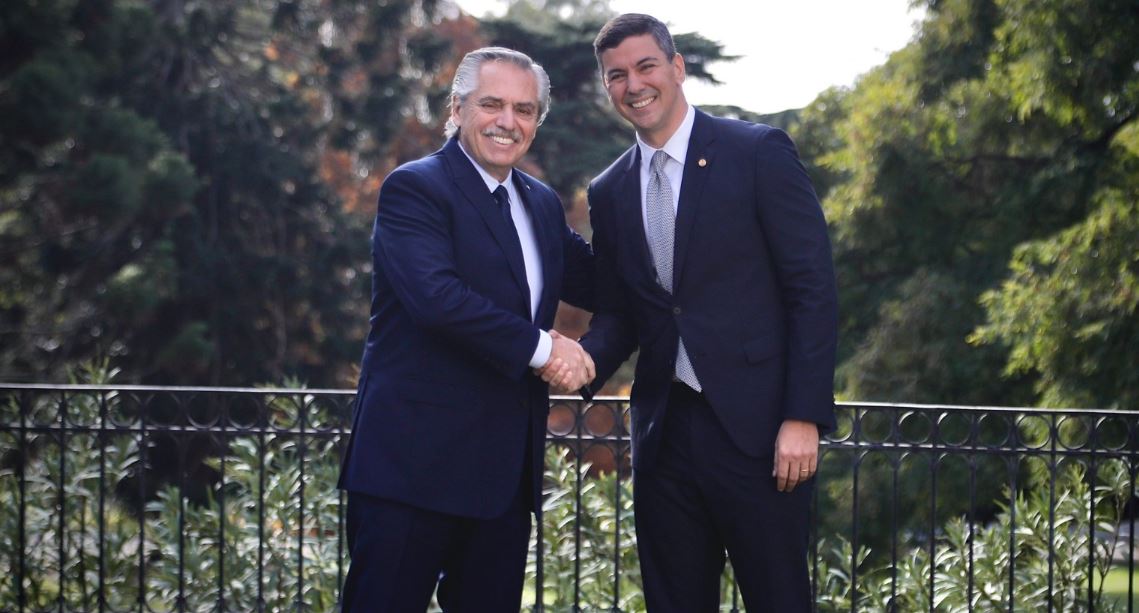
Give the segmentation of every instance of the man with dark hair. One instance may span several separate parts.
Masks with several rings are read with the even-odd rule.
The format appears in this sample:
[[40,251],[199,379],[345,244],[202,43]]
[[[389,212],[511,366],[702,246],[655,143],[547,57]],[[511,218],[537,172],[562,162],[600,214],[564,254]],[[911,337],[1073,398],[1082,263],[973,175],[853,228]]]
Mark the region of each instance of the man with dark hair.
[[682,88],[686,69],[665,24],[647,15],[626,14],[604,25],[594,44],[603,82],[613,107],[636,129],[636,143],[590,184],[589,193],[597,271],[597,308],[582,344],[598,366],[594,390],[636,349],[640,349],[632,394],[635,509],[638,545],[648,611],[689,613],[718,610],[719,581],[727,551],[748,610],[787,613],[811,610],[807,556],[809,509],[820,431],[833,428],[833,377],[837,332],[837,300],[830,245],[821,208],[795,147],[785,133],[771,127],[710,116],[688,105]]
[[562,203],[549,187],[513,167],[527,151],[549,107],[549,81],[544,70],[524,54],[500,47],[469,52],[460,64],[453,83],[446,145],[434,154],[399,167],[384,179],[373,234],[373,293],[370,330],[364,352],[350,441],[341,470],[340,487],[348,490],[347,533],[351,564],[342,594],[343,612],[425,611],[434,591],[445,611],[519,611],[532,510],[538,510],[549,388],[531,369],[556,363],[567,373],[559,382],[577,388],[592,379],[593,364],[577,343],[550,331],[559,299],[590,309],[593,292],[592,254],[588,245],[566,225]]

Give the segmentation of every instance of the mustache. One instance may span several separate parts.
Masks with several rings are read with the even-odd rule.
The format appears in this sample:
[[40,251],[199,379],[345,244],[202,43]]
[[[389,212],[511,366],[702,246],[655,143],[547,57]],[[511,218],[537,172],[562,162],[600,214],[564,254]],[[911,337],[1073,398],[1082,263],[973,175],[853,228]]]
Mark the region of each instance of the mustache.
[[521,133],[518,131],[503,130],[491,128],[482,131],[482,136],[493,137],[508,138],[516,142],[521,140]]

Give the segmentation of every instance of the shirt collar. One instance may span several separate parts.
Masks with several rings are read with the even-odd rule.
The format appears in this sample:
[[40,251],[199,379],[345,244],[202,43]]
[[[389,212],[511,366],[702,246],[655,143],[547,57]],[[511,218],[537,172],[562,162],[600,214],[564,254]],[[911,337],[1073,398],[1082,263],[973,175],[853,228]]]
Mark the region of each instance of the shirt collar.
[[459,148],[470,161],[486,184],[488,191],[493,193],[499,185],[506,187],[508,191],[511,191],[512,179],[512,168],[509,172],[505,180],[501,182],[491,175],[476,162],[464,148],[461,141],[458,141]]
[[[684,166],[689,142],[694,124],[695,109],[692,105],[688,105],[684,119],[678,128],[661,149],[667,153],[670,157]],[[651,159],[656,150],[642,140],[638,133],[636,139],[641,154],[642,166],[646,167],[651,163]]]

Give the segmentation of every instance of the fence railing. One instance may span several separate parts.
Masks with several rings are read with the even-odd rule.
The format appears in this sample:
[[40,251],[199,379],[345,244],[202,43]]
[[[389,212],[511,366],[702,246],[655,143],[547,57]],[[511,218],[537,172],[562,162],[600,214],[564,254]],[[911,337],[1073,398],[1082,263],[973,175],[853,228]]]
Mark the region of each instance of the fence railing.
[[[354,395],[349,391],[326,390],[0,384],[0,569],[0,611],[334,611],[348,561],[343,534],[345,495],[334,488]],[[1136,479],[1139,466],[1139,412],[1021,409],[857,403],[841,403],[838,430],[827,437],[816,482],[810,564],[819,611],[1132,611],[1136,609]],[[524,606],[533,611],[643,611],[632,517],[627,398],[601,398],[592,403],[555,397],[549,418],[545,505],[532,542]],[[723,609],[744,610],[728,568],[723,585]]]

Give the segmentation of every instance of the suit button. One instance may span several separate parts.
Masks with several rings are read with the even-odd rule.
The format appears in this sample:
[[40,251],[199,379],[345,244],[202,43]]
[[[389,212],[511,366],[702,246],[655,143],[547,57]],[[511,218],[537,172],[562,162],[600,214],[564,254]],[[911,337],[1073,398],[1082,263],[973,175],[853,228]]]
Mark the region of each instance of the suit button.
[[677,306],[674,306],[672,311],[674,315],[679,315],[683,312],[682,311],[681,307]]

